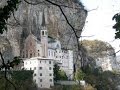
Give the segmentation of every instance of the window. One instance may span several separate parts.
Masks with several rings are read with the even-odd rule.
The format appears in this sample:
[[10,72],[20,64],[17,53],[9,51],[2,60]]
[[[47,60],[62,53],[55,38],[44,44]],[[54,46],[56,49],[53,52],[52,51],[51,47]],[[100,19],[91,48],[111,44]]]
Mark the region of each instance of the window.
[[49,75],[50,76],[52,76],[51,72]]
[[29,69],[32,70],[32,68]]
[[39,53],[39,50],[38,51]]
[[36,67],[34,67],[34,70],[36,70]]
[[26,49],[26,59],[28,56],[28,51]]
[[49,57],[50,55],[50,50],[49,52]]
[[36,82],[36,79],[33,81]]
[[42,73],[40,73],[40,76],[42,76]]
[[27,65],[27,61],[25,64]]
[[26,52],[26,58],[28,58],[28,54]]
[[51,61],[49,61],[49,64],[51,64]]
[[45,31],[46,36],[47,35],[47,31]]
[[52,57],[53,56],[53,52],[51,52]]
[[36,76],[36,73],[34,73],[34,76]]
[[41,86],[42,88],[42,83]]
[[23,59],[25,57],[23,53]]
[[41,61],[40,62],[41,64]]
[[40,82],[42,82],[42,79],[40,79]]
[[42,31],[42,35],[44,35],[44,31]]
[[23,52],[23,59],[24,57],[24,50]]
[[48,80],[51,82],[52,82],[52,79]]
[[49,67],[49,71],[50,70],[53,68]]
[[39,52],[38,55],[39,56],[40,56]]
[[39,67],[39,70],[43,69],[41,68],[43,67]]
[[32,53],[30,53],[30,58],[32,58]]

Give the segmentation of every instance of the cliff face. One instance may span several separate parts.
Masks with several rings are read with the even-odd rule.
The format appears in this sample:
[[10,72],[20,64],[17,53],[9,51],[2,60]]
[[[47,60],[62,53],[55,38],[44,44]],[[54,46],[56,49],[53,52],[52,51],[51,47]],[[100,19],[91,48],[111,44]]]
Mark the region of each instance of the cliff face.
[[[9,41],[11,46],[12,46],[14,56],[19,56],[20,54],[20,48],[22,48],[22,46],[26,37],[27,37],[30,31],[31,30],[33,34],[39,37],[40,34],[41,22],[43,10],[45,14],[45,19],[46,21],[49,34],[49,36],[60,39],[60,40],[62,43],[62,47],[65,48],[72,49],[76,48],[76,38],[71,28],[66,22],[66,21],[61,12],[59,8],[55,6],[50,4],[51,3],[46,3],[46,2],[41,4],[35,5],[26,4],[23,0],[19,6],[18,10],[14,13],[14,17],[13,15],[9,20],[9,23],[14,25],[8,25],[8,30],[6,35],[6,33],[2,34],[7,37]],[[62,6],[62,9],[67,17],[72,26],[76,28],[76,31],[79,36],[81,33],[81,31],[84,25],[87,14],[87,12],[84,8],[82,4],[77,0],[64,0],[58,1],[60,0],[54,0],[55,2],[63,5],[64,4],[65,6]],[[39,1],[43,1],[41,0],[36,0],[32,2]],[[18,25],[14,22],[20,23],[20,25]],[[70,6],[68,7],[64,7],[66,6]]]

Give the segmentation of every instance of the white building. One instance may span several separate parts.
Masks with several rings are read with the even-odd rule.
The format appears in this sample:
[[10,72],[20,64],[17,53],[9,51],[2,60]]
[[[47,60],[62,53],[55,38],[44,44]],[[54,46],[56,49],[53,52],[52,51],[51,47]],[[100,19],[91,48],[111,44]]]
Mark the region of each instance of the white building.
[[35,81],[39,88],[49,88],[49,87],[54,85],[53,76],[53,60],[51,59],[43,58],[39,57],[35,57],[33,58],[32,58],[24,60],[24,68],[27,70],[34,70],[33,79]]
[[109,50],[105,52],[105,56],[101,57],[102,58],[98,57],[98,59],[96,61],[96,65],[99,67],[101,67],[103,71],[110,71],[114,70],[116,66],[115,67],[116,63],[116,59],[115,52],[113,48],[109,48]]
[[99,58],[96,60],[96,64],[97,66],[102,68],[103,71],[109,71],[107,70],[112,71],[111,59],[109,57],[105,57],[103,58]]
[[[54,39],[50,37],[48,37],[48,33],[47,28],[45,22],[45,17],[43,12],[42,18],[42,22],[40,32],[40,40],[35,36],[32,33],[30,29],[30,34],[28,36],[25,40],[23,49],[21,51],[21,55],[24,59],[24,68],[27,70],[34,70],[34,79],[39,88],[50,88],[48,87],[53,86],[53,67],[54,63],[58,63],[59,67],[64,70],[69,79],[72,79],[73,69],[73,51],[71,50],[62,49],[61,46],[60,41],[56,39]],[[40,69],[42,66],[42,70]],[[32,29],[34,28],[29,28]],[[51,65],[50,63],[51,61]]]

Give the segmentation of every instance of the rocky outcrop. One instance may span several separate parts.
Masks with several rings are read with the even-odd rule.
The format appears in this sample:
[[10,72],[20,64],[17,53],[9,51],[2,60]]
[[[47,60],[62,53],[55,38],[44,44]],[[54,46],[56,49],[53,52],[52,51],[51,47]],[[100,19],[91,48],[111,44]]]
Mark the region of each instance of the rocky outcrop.
[[[3,36],[0,36],[0,52],[2,52],[3,57],[6,61],[14,59],[13,58],[12,48],[9,41],[6,37]],[[2,63],[1,59],[0,61],[0,65]],[[1,58],[1,57],[0,56],[0,58]]]
[[[20,54],[20,48],[22,48],[25,38],[27,37],[30,31],[31,30],[33,34],[39,37],[40,33],[41,25],[41,21],[43,10],[45,14],[45,20],[47,24],[47,27],[49,32],[49,36],[52,36],[53,38],[57,38],[61,40],[62,44],[62,48],[64,48],[76,50],[76,46],[77,42],[76,43],[76,38],[71,28],[67,23],[59,8],[58,7],[46,2],[45,3],[41,3],[37,5],[32,5],[25,3],[27,2],[22,1],[20,4],[18,9],[14,14],[9,20],[9,23],[13,25],[8,25],[8,30],[6,35],[6,33],[2,34],[8,38],[11,45],[13,49],[13,53],[15,56],[19,56]],[[78,37],[80,35],[82,31],[81,31],[84,25],[87,14],[87,12],[84,8],[84,6],[78,1],[80,0],[52,0],[56,3],[61,4],[62,9],[67,17],[69,21],[74,28],[76,28],[76,33],[77,31]],[[34,0],[33,3],[39,2],[44,0]],[[17,21],[17,25],[16,23]],[[69,7],[66,7],[67,6]]]

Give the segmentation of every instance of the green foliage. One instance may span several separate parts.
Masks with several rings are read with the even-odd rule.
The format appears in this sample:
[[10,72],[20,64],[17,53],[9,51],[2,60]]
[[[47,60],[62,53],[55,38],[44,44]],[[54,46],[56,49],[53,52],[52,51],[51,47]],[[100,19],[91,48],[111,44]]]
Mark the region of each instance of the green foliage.
[[29,71],[23,70],[21,71],[13,71],[12,74],[13,72],[12,77],[13,78],[18,81],[25,81],[31,79],[31,81],[33,76],[31,75],[33,75],[33,71]]
[[20,2],[20,0],[7,0],[7,5],[6,5],[2,8],[0,8],[0,33],[2,34],[4,30],[7,30],[7,24],[6,24],[8,19],[8,17],[9,19],[12,12],[13,14],[15,9],[16,11],[18,7],[18,5]]
[[59,77],[58,78],[59,74],[59,72],[58,74],[60,67],[56,64],[55,64],[53,69],[54,73],[54,80],[57,81]]
[[83,71],[81,69],[77,69],[75,75],[75,80],[83,80],[85,76],[85,72],[84,74]]
[[90,85],[86,85],[88,86],[84,87],[80,85],[56,85],[51,89],[54,90],[96,90]]
[[53,69],[54,71],[54,79],[55,81],[60,80],[67,80],[67,76],[66,73],[62,70],[60,70],[60,67],[56,64],[55,64]]
[[[24,70],[20,71],[15,71],[9,72],[11,71],[8,72],[7,77],[9,77],[9,80],[16,86],[17,90],[36,90],[36,86],[34,82],[33,81],[32,74],[33,76],[33,71],[27,71]],[[5,88],[6,83],[5,85],[6,81],[7,83],[7,90],[14,90],[14,87],[7,81],[6,80],[4,77],[4,72],[0,72],[0,78],[1,76],[0,83],[0,90],[4,90]]]
[[67,80],[68,79],[66,74],[63,70],[59,70],[58,75],[59,76],[58,80]]
[[120,40],[120,13],[118,13],[114,15],[112,19],[116,21],[116,23],[113,27],[116,31],[115,35],[115,39],[119,38]]
[[86,82],[90,84],[95,88],[98,90],[115,90],[116,84],[117,82],[116,81],[118,77],[115,73],[108,71],[103,72],[101,69],[102,68],[92,68],[86,67],[86,69],[85,74],[86,74],[85,78],[84,78]]

